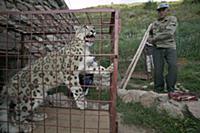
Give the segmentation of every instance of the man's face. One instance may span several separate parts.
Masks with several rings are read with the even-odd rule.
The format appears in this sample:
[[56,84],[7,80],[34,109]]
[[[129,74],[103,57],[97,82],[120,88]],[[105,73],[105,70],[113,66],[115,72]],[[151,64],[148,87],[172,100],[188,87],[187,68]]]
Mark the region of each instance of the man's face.
[[158,10],[158,18],[161,19],[165,18],[167,16],[168,10],[167,8],[162,8]]

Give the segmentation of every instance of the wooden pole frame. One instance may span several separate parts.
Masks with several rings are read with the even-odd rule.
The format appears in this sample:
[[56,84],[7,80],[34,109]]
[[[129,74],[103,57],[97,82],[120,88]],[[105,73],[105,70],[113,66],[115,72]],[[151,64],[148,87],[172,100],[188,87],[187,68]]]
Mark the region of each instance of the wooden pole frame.
[[152,25],[151,23],[148,27],[148,28],[145,33],[141,42],[136,52],[136,53],[133,58],[127,70],[125,75],[120,84],[119,88],[122,89],[126,89],[126,85],[127,87],[128,81],[129,81],[132,74],[140,57],[144,48],[146,43],[149,36],[149,32],[152,26]]

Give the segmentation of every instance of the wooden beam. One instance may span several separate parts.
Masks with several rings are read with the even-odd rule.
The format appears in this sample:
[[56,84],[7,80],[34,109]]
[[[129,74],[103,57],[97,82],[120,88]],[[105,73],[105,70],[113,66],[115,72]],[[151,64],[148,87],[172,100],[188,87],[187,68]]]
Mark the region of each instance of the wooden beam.
[[151,28],[152,24],[151,23],[148,27],[148,28],[145,33],[141,42],[138,49],[137,49],[136,53],[133,58],[127,70],[125,75],[120,84],[120,88],[119,86],[120,89],[125,89],[132,74],[134,70],[139,59],[144,48],[147,40],[149,36],[149,32]]

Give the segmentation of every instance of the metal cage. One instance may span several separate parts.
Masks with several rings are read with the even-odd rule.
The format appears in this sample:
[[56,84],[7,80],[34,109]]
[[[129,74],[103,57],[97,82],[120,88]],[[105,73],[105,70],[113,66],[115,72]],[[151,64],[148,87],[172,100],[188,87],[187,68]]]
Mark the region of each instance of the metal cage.
[[[93,25],[97,33],[94,46],[90,47],[91,55],[95,57],[95,59],[99,66],[107,67],[111,64],[113,64],[113,71],[106,75],[104,75],[99,71],[92,75],[92,84],[86,85],[85,81],[88,71],[83,70],[80,75],[82,88],[89,88],[89,92],[86,98],[89,105],[83,110],[78,109],[74,104],[74,100],[69,90],[66,85],[62,84],[48,92],[48,96],[42,96],[43,102],[36,111],[41,114],[48,114],[47,118],[39,122],[33,122],[32,117],[29,118],[28,124],[31,125],[33,133],[99,133],[116,133],[116,104],[117,82],[118,60],[119,17],[119,11],[112,9],[82,9],[80,10],[60,10],[38,11],[14,12],[10,11],[0,12],[0,61],[1,59],[0,68],[0,76],[1,80],[0,87],[1,91],[6,84],[9,84],[10,79],[17,73],[23,70],[24,67],[32,64],[40,58],[44,58],[49,52],[56,51],[68,44],[74,37],[74,25]],[[1,121],[0,123],[7,123],[8,128],[10,123],[8,118],[8,121]],[[2,111],[10,108],[1,108]],[[23,125],[18,124],[19,128]],[[31,72],[31,68],[27,72]],[[20,96],[16,94],[16,98]],[[7,110],[8,113],[11,110]]]

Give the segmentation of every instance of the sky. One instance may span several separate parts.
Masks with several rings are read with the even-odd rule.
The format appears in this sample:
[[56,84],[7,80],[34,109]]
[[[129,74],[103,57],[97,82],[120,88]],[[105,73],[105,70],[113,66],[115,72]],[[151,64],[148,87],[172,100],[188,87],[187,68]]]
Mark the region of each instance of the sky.
[[112,3],[115,4],[127,4],[137,2],[145,2],[152,1],[156,2],[167,1],[180,1],[178,0],[65,0],[66,4],[68,5],[69,9],[78,9],[90,7],[100,5],[108,5]]

